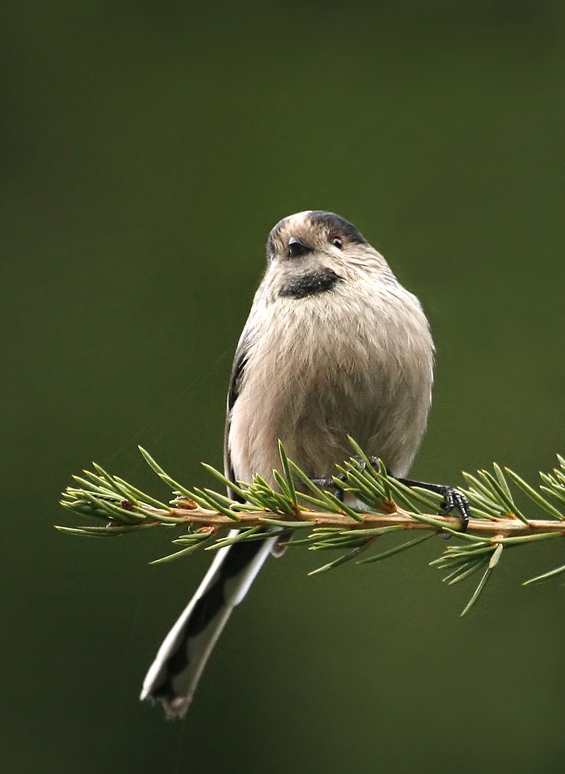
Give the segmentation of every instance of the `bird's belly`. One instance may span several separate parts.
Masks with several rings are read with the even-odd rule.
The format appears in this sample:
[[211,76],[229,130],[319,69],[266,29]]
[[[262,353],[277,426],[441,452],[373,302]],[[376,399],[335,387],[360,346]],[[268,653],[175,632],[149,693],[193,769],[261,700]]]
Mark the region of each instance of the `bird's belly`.
[[379,350],[360,359],[354,356],[335,358],[335,345],[332,357],[322,352],[297,369],[297,358],[290,358],[269,374],[262,374],[256,368],[253,377],[248,379],[232,413],[229,440],[231,459],[236,478],[249,482],[255,473],[273,483],[273,468],[279,469],[278,440],[282,440],[288,455],[310,477],[327,477],[335,473],[335,466],[353,453],[347,436],[353,437],[368,454],[381,457],[394,475],[404,475],[416,451],[425,427],[430,397],[431,369],[427,363],[428,376],[422,375],[416,367],[413,375],[397,360],[392,362]]

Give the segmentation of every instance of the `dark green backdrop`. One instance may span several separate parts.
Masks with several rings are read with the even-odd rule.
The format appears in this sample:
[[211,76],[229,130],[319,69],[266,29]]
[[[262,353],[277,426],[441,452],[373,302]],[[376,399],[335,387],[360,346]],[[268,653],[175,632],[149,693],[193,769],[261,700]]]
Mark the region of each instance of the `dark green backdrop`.
[[553,465],[555,451],[565,452],[565,384],[563,174],[564,83],[563,5],[556,2],[280,2],[190,4],[172,1],[12,2],[0,9],[2,314],[3,514],[1,576],[2,770],[14,774],[34,772],[328,772],[562,772],[565,766],[564,707],[565,589],[560,583],[525,590],[519,581],[564,560],[562,546],[543,544],[509,556],[472,616],[457,618],[470,589],[445,587],[438,572],[427,565],[439,549],[436,543],[382,565],[343,568],[330,575],[306,578],[320,557],[296,551],[269,565],[231,622],[213,657],[186,721],[165,724],[161,711],[136,702],[141,680],[154,651],[204,572],[205,556],[154,569],[146,563],[167,550],[170,534],[145,534],[109,542],[74,539],[54,532],[53,523],[72,523],[57,505],[58,493],[92,458],[146,487],[150,481],[135,447],[140,442],[186,483],[209,484],[198,460],[220,464],[225,393],[233,350],[263,267],[265,236],[279,218],[305,208],[331,209],[352,220],[386,256],[404,284],[421,296],[437,340],[437,383],[429,431],[412,473],[423,478],[457,483],[459,472],[499,460],[530,476]]

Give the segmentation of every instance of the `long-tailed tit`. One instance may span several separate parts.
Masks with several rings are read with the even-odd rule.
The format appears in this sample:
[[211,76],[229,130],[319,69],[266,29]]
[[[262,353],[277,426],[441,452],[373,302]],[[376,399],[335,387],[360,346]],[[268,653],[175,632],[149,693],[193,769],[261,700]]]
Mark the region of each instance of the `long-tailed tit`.
[[[348,436],[352,436],[368,455],[382,458],[392,476],[405,478],[424,433],[431,399],[434,348],[428,322],[417,298],[401,286],[386,262],[353,225],[337,215],[322,211],[305,211],[283,219],[273,228],[267,243],[267,267],[238,344],[229,388],[225,436],[225,471],[230,480],[251,481],[256,473],[274,485],[273,469],[280,469],[278,440],[283,441],[287,454],[312,479],[331,479],[335,466],[351,454]],[[162,644],[144,682],[141,697],[160,701],[169,717],[182,717],[186,712],[207,659],[233,608],[242,600],[269,554],[277,552],[276,535],[263,541],[237,543],[219,550],[197,591]],[[447,508],[462,504],[453,500],[453,490],[436,486],[448,496]]]

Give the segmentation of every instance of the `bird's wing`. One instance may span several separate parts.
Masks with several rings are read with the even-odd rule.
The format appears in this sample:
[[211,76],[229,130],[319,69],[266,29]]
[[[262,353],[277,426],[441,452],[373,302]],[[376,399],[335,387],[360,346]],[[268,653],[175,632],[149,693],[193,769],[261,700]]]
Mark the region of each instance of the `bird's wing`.
[[[231,482],[236,483],[235,474],[233,468],[229,446],[229,436],[231,420],[231,413],[238,397],[244,375],[244,371],[248,360],[249,349],[246,339],[242,336],[238,345],[234,358],[228,391],[226,416],[224,438],[224,467],[225,475]],[[233,490],[228,490],[228,495],[233,499],[242,500]]]

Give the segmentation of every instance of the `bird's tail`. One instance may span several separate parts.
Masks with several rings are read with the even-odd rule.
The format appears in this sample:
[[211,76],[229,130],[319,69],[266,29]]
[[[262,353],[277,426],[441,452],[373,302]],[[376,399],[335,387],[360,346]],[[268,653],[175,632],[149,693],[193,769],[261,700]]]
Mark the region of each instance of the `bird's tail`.
[[168,718],[183,717],[190,704],[199,679],[215,643],[235,606],[243,599],[260,569],[276,542],[277,536],[263,540],[237,543],[219,550],[195,594],[164,640],[144,680],[140,698],[160,701]]

